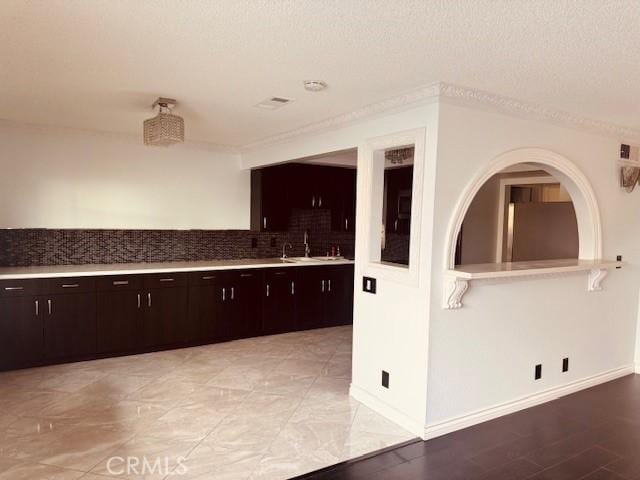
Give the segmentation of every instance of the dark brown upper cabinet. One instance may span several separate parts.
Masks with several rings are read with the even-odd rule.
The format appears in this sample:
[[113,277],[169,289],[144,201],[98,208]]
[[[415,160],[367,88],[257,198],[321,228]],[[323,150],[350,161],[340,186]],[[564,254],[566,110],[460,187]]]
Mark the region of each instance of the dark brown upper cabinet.
[[355,224],[355,209],[356,173],[355,169],[306,164],[291,163],[253,170],[251,180],[251,229],[258,231],[284,231],[288,229],[289,220],[293,209],[326,209],[330,211],[332,231],[353,231]]
[[291,181],[293,180],[289,165],[284,165],[252,170],[251,175],[251,229],[255,231],[265,231],[270,232],[287,230],[291,211],[291,202],[289,190],[292,186]]

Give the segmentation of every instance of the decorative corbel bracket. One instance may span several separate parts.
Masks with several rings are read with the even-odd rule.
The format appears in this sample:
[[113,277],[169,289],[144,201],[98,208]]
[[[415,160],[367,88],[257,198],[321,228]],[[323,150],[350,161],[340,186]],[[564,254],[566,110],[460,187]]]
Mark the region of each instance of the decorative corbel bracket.
[[462,307],[462,299],[469,287],[469,280],[451,275],[445,275],[444,289],[443,308],[446,309],[458,309]]
[[588,277],[588,291],[598,291],[602,290],[601,283],[603,279],[607,276],[609,270],[602,268],[594,268],[590,270]]

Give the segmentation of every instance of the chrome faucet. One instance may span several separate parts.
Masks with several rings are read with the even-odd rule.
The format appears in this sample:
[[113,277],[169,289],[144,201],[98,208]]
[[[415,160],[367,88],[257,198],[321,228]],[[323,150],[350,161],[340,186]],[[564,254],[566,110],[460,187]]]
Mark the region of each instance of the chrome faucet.
[[304,255],[307,259],[309,257],[311,252],[309,240],[309,230],[305,230],[304,235],[304,247],[305,245]]
[[280,258],[284,259],[287,258],[286,247],[292,248],[292,244],[288,242],[284,242],[286,243],[283,243],[282,252],[282,257]]

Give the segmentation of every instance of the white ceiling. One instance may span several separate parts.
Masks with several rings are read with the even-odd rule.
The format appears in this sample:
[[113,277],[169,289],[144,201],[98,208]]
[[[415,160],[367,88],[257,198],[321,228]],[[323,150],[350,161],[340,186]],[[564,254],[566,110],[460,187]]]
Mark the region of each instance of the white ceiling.
[[[179,99],[178,113],[185,117],[188,139],[228,145],[242,145],[356,109],[425,84],[444,81],[495,92],[627,127],[640,128],[640,2],[600,0],[469,0],[321,0],[2,0],[0,19],[0,118],[19,122],[140,133],[143,118],[151,116],[150,105],[159,94]],[[295,98],[294,103],[273,111],[257,109],[253,105],[273,95]],[[330,85],[325,92],[309,93],[302,88],[303,79],[322,79]]]

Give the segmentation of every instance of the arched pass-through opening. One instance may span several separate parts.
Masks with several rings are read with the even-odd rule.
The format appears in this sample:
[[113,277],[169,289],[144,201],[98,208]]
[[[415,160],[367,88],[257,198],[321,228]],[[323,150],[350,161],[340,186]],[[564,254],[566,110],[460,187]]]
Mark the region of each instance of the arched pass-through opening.
[[[449,226],[445,246],[445,283],[444,308],[453,309],[462,307],[462,297],[468,288],[469,281],[476,279],[517,277],[574,271],[590,271],[588,290],[599,290],[601,281],[613,264],[602,262],[602,232],[599,209],[595,194],[587,178],[570,160],[552,151],[534,148],[523,148],[504,153],[496,158],[479,174],[469,183],[462,193]],[[508,264],[494,264],[483,270],[456,268],[455,258],[458,235],[467,212],[477,193],[491,177],[509,167],[522,163],[531,164],[555,177],[564,187],[571,197],[574,207],[578,226],[579,248],[579,259],[566,265],[558,264],[514,268]]]

